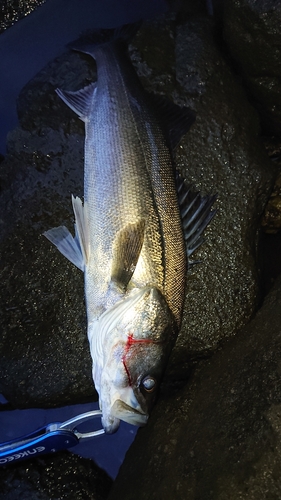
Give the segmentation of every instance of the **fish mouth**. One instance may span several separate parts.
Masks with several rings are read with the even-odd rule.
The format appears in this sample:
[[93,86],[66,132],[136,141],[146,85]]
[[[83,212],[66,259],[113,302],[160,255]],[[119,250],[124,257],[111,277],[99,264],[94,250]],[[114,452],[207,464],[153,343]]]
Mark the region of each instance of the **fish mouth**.
[[102,416],[102,424],[104,428],[106,434],[111,434],[115,433],[119,429],[120,423],[120,419],[115,417],[111,418],[108,422],[105,422]]
[[126,404],[123,400],[117,399],[114,403],[111,408],[111,414],[116,418],[124,421],[130,424],[139,426],[143,426],[146,424],[149,417],[146,413],[143,413]]

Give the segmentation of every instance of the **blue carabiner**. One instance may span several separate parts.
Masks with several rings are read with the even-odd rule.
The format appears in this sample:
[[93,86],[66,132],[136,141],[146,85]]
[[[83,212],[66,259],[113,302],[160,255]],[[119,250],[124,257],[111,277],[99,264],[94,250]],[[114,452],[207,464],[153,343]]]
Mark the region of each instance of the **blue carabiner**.
[[52,423],[20,438],[12,440],[8,442],[0,444],[0,466],[31,458],[36,456],[55,452],[73,447],[79,444],[80,439],[89,439],[104,433],[104,428],[90,432],[84,433],[79,432],[76,427],[83,422],[102,415],[101,410],[94,410],[74,417],[64,422],[58,422]]

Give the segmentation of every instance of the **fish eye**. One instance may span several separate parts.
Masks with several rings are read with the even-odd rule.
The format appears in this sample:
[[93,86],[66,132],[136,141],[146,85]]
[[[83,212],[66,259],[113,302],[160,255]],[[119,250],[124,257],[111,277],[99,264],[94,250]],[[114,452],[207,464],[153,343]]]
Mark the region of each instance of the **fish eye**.
[[142,385],[147,392],[152,392],[156,387],[156,381],[153,377],[149,376],[146,376],[142,381]]

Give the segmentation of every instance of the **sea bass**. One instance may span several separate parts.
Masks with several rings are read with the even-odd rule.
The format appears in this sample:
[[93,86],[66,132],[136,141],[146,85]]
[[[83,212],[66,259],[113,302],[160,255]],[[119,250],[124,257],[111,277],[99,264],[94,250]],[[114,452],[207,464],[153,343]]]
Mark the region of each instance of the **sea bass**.
[[116,30],[97,33],[90,39],[75,45],[74,49],[90,54],[97,62],[97,82],[77,92],[57,90],[58,95],[85,123],[84,203],[78,198],[72,197],[75,220],[75,238],[64,225],[43,233],[69,260],[84,272],[88,336],[93,364],[93,377],[103,415],[102,422],[107,433],[116,432],[121,420],[141,426],[146,423],[166,365],[180,327],[185,296],[185,282],[189,256],[202,242],[202,232],[215,213],[211,209],[215,197],[201,197],[188,189],[173,167],[171,152],[194,120],[194,114],[187,108],[182,109],[168,101],[156,96],[150,96],[143,88],[126,53],[126,43],[136,30],[136,26],[127,26]]

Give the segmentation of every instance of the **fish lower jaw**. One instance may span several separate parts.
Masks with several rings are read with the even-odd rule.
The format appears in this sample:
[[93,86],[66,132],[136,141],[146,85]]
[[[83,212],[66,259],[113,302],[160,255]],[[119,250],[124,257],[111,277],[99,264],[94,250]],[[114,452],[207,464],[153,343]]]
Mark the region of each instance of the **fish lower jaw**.
[[107,418],[106,420],[103,416],[101,420],[101,421],[106,434],[111,434],[115,433],[119,429],[120,423],[120,419],[113,417]]
[[110,410],[110,415],[103,415],[102,419],[102,424],[107,435],[115,433],[118,429],[120,425],[121,420],[129,424],[139,426],[143,426],[146,424],[149,417],[148,415],[137,410],[128,405],[124,401],[117,399],[113,404]]
[[122,420],[129,424],[139,426],[143,426],[146,424],[149,417],[147,414],[130,406],[123,401],[118,398],[113,404],[111,408],[111,415],[117,419]]

